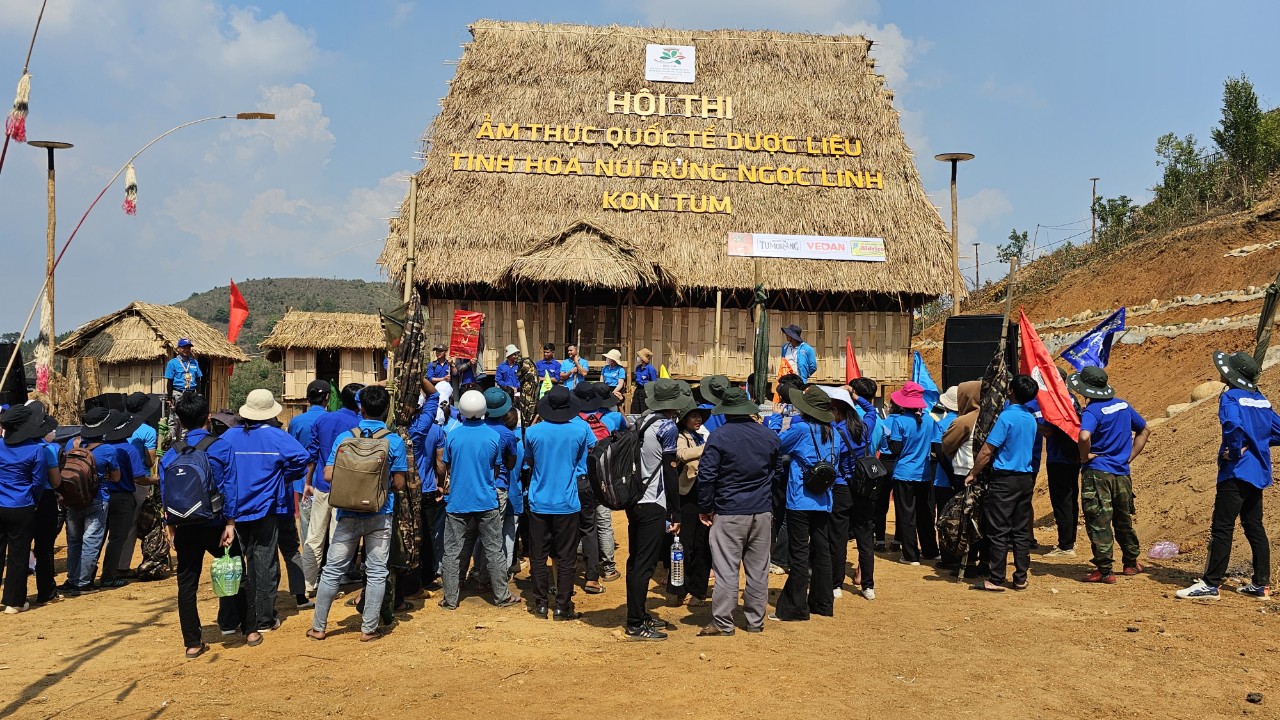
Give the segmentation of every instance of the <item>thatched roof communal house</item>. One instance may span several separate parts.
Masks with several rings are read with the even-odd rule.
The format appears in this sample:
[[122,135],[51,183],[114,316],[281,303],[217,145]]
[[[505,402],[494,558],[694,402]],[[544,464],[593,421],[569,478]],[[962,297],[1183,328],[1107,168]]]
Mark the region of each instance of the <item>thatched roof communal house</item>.
[[352,313],[326,313],[289,310],[275,325],[270,335],[259,344],[270,361],[282,363],[284,385],[281,400],[290,416],[306,408],[306,387],[312,380],[321,379],[340,387],[353,382],[366,384],[385,379],[385,338],[378,316]]
[[136,302],[123,309],[84,324],[57,346],[56,353],[68,359],[67,374],[77,406],[86,398],[103,393],[123,393],[142,392],[164,395],[167,391],[165,364],[174,356],[178,340],[185,338],[191,340],[204,377],[199,390],[208,397],[212,408],[223,408],[228,404],[229,371],[235,363],[244,362],[249,359],[240,348],[227,341],[225,334],[192,317],[181,308]]
[[[426,161],[401,208],[380,261],[394,280],[414,282],[428,308],[433,342],[446,340],[455,308],[485,312],[486,368],[493,368],[503,347],[516,339],[516,318],[525,320],[530,347],[574,340],[595,364],[610,347],[619,347],[631,364],[634,351],[648,346],[675,376],[699,376],[716,370],[741,378],[751,371],[754,324],[749,310],[757,283],[767,291],[772,345],[783,344],[782,326],[799,324],[819,354],[818,380],[844,380],[844,339],[851,337],[863,372],[888,382],[908,378],[912,310],[950,289],[954,277],[949,235],[925,193],[887,89],[867,53],[873,42],[862,37],[738,31],[690,31],[481,21],[474,25],[441,110],[424,137]],[[675,67],[695,72],[692,83],[648,80],[645,72]],[[415,246],[413,275],[405,278],[409,241]],[[808,259],[821,249],[840,259]]]

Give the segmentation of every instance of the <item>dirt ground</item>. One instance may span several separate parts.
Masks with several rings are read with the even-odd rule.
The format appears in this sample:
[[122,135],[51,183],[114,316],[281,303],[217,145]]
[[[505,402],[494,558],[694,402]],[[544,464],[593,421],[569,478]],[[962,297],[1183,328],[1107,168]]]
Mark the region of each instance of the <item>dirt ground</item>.
[[[608,717],[778,717],[833,713],[840,717],[1007,717],[1064,718],[1276,717],[1280,689],[1280,606],[1230,594],[1214,606],[1172,601],[1172,592],[1195,576],[1193,561],[1152,562],[1151,572],[1107,587],[1081,584],[1088,556],[1083,535],[1077,559],[1049,561],[1034,553],[1031,586],[1025,593],[979,593],[927,566],[905,567],[882,553],[877,562],[877,599],[871,603],[848,591],[836,604],[836,616],[802,623],[768,622],[765,634],[697,639],[710,610],[665,607],[656,587],[650,598],[657,614],[679,627],[665,643],[636,643],[621,638],[625,591],[621,581],[608,584],[605,595],[576,594],[584,619],[563,624],[534,618],[521,608],[497,610],[485,599],[470,595],[452,614],[421,600],[381,642],[360,644],[354,607],[335,605],[327,641],[305,639],[312,611],[298,612],[283,592],[279,605],[285,624],[258,648],[247,648],[240,637],[222,638],[213,622],[217,604],[206,581],[199,594],[209,653],[194,662],[182,659],[173,580],[139,583],[0,618],[0,717],[26,718],[505,717],[563,717],[593,711]],[[1261,706],[1245,702],[1250,691],[1265,694]],[[1039,541],[1053,543],[1053,528],[1040,528]],[[784,578],[771,576],[771,604]],[[526,573],[516,583],[528,594]],[[1144,546],[1155,538],[1145,527]]]

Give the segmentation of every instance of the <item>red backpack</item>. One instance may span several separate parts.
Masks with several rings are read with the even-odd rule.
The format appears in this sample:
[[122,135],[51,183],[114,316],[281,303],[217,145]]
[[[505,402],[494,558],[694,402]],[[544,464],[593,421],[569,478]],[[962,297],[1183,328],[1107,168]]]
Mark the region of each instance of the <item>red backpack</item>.
[[579,417],[586,421],[594,434],[597,441],[604,439],[610,435],[609,429],[603,424],[598,416],[594,413],[580,413]]

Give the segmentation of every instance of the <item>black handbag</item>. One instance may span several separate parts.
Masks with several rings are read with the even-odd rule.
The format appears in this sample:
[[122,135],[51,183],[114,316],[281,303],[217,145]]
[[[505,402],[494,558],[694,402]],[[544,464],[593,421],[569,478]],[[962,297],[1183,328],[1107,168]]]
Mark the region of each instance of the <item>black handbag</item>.
[[889,472],[885,465],[874,455],[870,455],[855,459],[855,476],[850,484],[852,494],[865,498],[874,498],[878,494],[879,489],[889,476]]

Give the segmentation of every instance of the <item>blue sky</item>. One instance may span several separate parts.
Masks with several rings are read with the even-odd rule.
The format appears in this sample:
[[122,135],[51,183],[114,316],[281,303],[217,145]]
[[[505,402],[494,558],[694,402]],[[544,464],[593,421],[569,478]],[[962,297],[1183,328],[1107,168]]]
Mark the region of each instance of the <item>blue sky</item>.
[[[1000,272],[993,253],[1013,227],[1034,232],[1036,224],[1067,227],[1039,231],[1040,246],[1088,229],[1089,177],[1099,176],[1099,193],[1144,198],[1159,176],[1152,147],[1163,132],[1193,133],[1205,143],[1219,116],[1222,81],[1243,71],[1252,78],[1266,108],[1280,104],[1272,35],[1280,20],[1280,5],[1238,1],[1214,9],[1192,2],[877,2],[873,0],[632,0],[460,3],[398,1],[225,3],[212,0],[51,0],[31,64],[33,83],[28,136],[77,144],[59,155],[59,243],[114,171],[147,140],[174,125],[204,116],[252,110],[279,112],[277,122],[211,122],[176,133],[138,160],[139,211],[133,218],[122,214],[123,181],[112,188],[80,232],[58,273],[58,328],[60,332],[136,299],[169,303],[227,281],[261,277],[310,276],[379,279],[378,256],[388,217],[406,190],[403,178],[420,165],[414,154],[467,38],[466,24],[478,18],[710,28],[722,27],[864,33],[878,42],[873,51],[892,89],[927,189],[950,222],[946,167],[931,158],[943,151],[972,151],[978,158],[960,167],[961,231],[966,256],[981,241],[983,276]],[[19,329],[43,278],[45,208],[44,152],[12,145],[0,181],[4,277],[0,329]],[[0,92],[16,85],[39,0],[0,0]],[[970,278],[972,259],[961,263]]]

